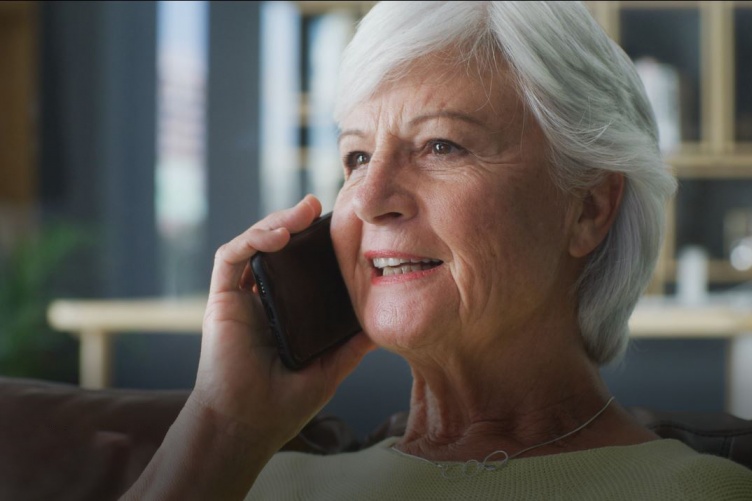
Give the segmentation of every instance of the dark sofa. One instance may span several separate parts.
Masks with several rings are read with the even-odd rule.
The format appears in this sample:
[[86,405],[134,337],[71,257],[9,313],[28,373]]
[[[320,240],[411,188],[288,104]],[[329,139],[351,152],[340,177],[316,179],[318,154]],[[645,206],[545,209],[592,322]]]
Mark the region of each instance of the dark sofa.
[[[134,482],[158,447],[188,396],[186,391],[85,390],[74,386],[31,380],[0,378],[0,500],[114,500]],[[631,408],[631,412],[644,424],[663,437],[679,439],[699,451],[729,458],[752,469],[752,423],[724,413],[697,413],[657,412],[642,408]],[[364,439],[359,439],[344,422],[333,416],[319,415],[294,439],[283,449],[325,454],[356,450],[370,445],[388,436],[401,434],[404,429],[407,413],[400,413],[385,417],[384,423]]]

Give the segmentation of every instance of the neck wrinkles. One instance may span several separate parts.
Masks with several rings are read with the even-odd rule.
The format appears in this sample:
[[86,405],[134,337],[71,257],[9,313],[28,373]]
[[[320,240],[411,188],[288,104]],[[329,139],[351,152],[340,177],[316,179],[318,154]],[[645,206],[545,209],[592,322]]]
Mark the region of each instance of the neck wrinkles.
[[[565,343],[561,349],[546,352],[532,350],[527,343],[526,357],[522,358],[511,348],[503,355],[489,356],[487,361],[474,360],[470,363],[460,364],[459,358],[441,363],[411,363],[414,379],[410,414],[405,434],[396,447],[403,452],[437,461],[466,461],[470,459],[481,459],[494,450],[502,449],[511,455],[526,448],[567,433],[584,423],[608,402],[608,393],[597,369],[581,349]],[[562,447],[577,442],[584,430],[564,441],[530,452],[540,454],[563,451]]]

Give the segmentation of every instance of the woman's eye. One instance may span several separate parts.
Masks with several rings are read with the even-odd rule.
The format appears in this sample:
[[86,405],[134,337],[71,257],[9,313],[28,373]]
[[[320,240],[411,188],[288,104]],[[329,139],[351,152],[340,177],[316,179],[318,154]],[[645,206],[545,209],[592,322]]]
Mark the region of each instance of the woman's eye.
[[451,142],[444,140],[434,140],[429,143],[430,149],[432,154],[439,155],[447,155],[461,151],[463,149]]
[[370,160],[368,153],[357,151],[356,152],[352,152],[346,155],[344,163],[346,168],[350,170],[353,170],[364,165],[367,165]]

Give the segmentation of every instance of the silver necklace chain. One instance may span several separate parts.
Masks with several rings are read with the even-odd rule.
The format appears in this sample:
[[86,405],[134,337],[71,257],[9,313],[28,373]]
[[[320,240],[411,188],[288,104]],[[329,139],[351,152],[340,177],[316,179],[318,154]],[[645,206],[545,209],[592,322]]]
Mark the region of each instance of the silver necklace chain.
[[[473,477],[484,471],[494,471],[499,470],[505,466],[509,461],[518,457],[532,450],[554,443],[570,436],[580,431],[585,428],[605,412],[614,399],[613,395],[599,411],[583,424],[561,436],[545,442],[528,447],[512,455],[503,450],[497,450],[490,453],[481,461],[474,459],[469,460],[465,462],[440,463],[402,452],[393,445],[392,449],[396,452],[406,457],[421,460],[438,468],[441,472],[442,477],[449,479],[456,479],[466,477]],[[491,458],[498,455],[504,457],[493,464],[488,463]]]

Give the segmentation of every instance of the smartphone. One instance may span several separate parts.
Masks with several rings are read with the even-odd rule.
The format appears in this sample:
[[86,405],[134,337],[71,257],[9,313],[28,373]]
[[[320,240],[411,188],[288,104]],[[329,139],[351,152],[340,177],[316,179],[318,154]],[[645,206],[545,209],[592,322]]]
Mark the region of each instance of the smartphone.
[[292,370],[298,370],[328,350],[340,344],[362,330],[356,316],[337,261],[330,234],[331,212],[314,221],[311,226],[299,233],[293,234],[287,246],[277,252],[255,254],[250,261],[257,288],[279,351],[282,362]]

